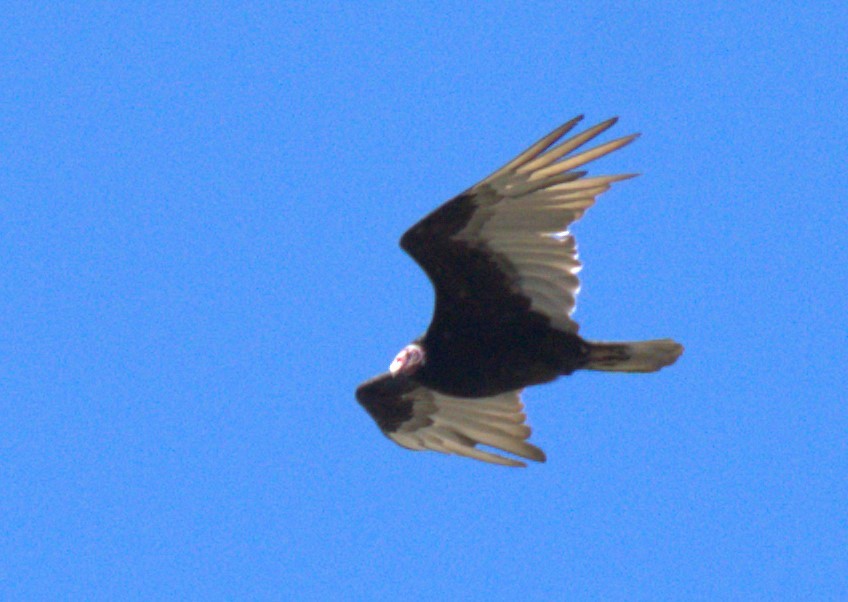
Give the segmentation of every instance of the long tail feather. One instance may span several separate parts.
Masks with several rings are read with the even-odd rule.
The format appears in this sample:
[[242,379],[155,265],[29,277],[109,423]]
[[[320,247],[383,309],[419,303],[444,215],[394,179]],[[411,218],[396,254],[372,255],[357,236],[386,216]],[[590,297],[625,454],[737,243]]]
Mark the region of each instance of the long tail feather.
[[631,342],[589,342],[590,348],[588,359],[585,369],[615,372],[653,372],[674,363],[683,352],[683,346],[670,339],[662,339],[649,341]]

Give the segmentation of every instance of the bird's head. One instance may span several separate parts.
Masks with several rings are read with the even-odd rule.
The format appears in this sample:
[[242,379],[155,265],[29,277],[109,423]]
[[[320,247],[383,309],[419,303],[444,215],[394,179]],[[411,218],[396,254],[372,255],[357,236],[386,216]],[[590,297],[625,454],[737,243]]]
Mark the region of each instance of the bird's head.
[[392,376],[397,376],[398,374],[409,375],[414,374],[424,362],[425,358],[425,353],[423,348],[419,345],[414,343],[406,346],[398,353],[391,363],[389,369]]

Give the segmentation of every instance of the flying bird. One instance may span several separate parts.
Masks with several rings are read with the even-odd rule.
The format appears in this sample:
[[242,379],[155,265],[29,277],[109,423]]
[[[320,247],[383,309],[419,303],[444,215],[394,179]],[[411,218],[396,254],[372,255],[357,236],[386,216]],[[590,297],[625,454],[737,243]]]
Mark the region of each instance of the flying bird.
[[583,151],[582,147],[616,124],[616,117],[562,140],[582,119],[580,115],[556,129],[483,180],[430,213],[401,236],[400,245],[427,274],[435,290],[435,310],[426,333],[402,349],[390,364],[389,371],[359,385],[355,396],[387,437],[411,450],[431,450],[509,466],[526,466],[522,461],[479,447],[484,446],[528,460],[545,461],[545,452],[527,441],[530,435],[520,397],[523,389],[582,369],[618,372],[654,372],[677,361],[684,347],[670,339],[630,342],[596,342],[578,336],[578,324],[571,318],[579,288],[576,243],[568,228],[615,182],[631,178],[634,174],[587,177],[581,167],[632,142],[639,134],[622,137]]

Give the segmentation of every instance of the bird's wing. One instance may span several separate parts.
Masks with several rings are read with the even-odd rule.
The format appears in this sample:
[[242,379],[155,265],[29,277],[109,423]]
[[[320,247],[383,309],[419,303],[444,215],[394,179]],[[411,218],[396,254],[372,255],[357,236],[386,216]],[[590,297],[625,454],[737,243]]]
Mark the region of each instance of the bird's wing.
[[362,384],[357,390],[357,400],[366,409],[385,435],[403,447],[414,450],[429,450],[464,456],[490,463],[511,466],[526,466],[521,461],[481,449],[477,445],[483,445],[527,459],[542,462],[546,459],[543,451],[525,440],[531,435],[531,428],[526,425],[519,391],[512,391],[489,397],[471,399],[447,396],[417,384],[407,377],[384,374]]
[[610,119],[557,144],[583,117],[577,117],[550,133],[504,166],[465,192],[449,201],[420,221],[402,236],[401,245],[428,274],[436,290],[435,324],[442,313],[453,311],[466,315],[508,319],[504,314],[526,314],[528,308],[548,319],[552,326],[566,332],[577,333],[578,325],[571,318],[580,284],[576,275],[580,268],[575,241],[568,229],[613,182],[633,177],[626,175],[584,177],[586,172],[576,170],[593,160],[613,152],[631,142],[637,135],[626,136],[580,152],[576,151],[615,124],[616,119]]

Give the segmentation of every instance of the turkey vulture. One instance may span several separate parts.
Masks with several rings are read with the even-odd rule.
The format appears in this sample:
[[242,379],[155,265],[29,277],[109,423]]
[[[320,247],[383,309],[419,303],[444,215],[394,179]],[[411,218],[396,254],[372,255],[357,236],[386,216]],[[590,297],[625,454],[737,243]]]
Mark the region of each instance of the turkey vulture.
[[525,466],[523,462],[476,447],[482,445],[533,461],[545,461],[544,452],[526,441],[532,430],[526,425],[520,395],[525,387],[551,381],[580,369],[620,372],[652,372],[676,362],[684,347],[669,339],[634,342],[594,342],[578,336],[578,325],[571,318],[579,285],[576,275],[581,266],[569,228],[613,182],[632,178],[633,174],[589,177],[579,168],[632,142],[638,135],[623,137],[580,152],[574,152],[617,123],[615,117],[557,144],[581,119],[582,115],[557,128],[494,173],[425,217],[402,236],[400,245],[428,275],[435,290],[435,310],[428,331],[398,353],[387,372],[360,384],[355,395],[386,436],[412,450],[432,450],[510,466]]

